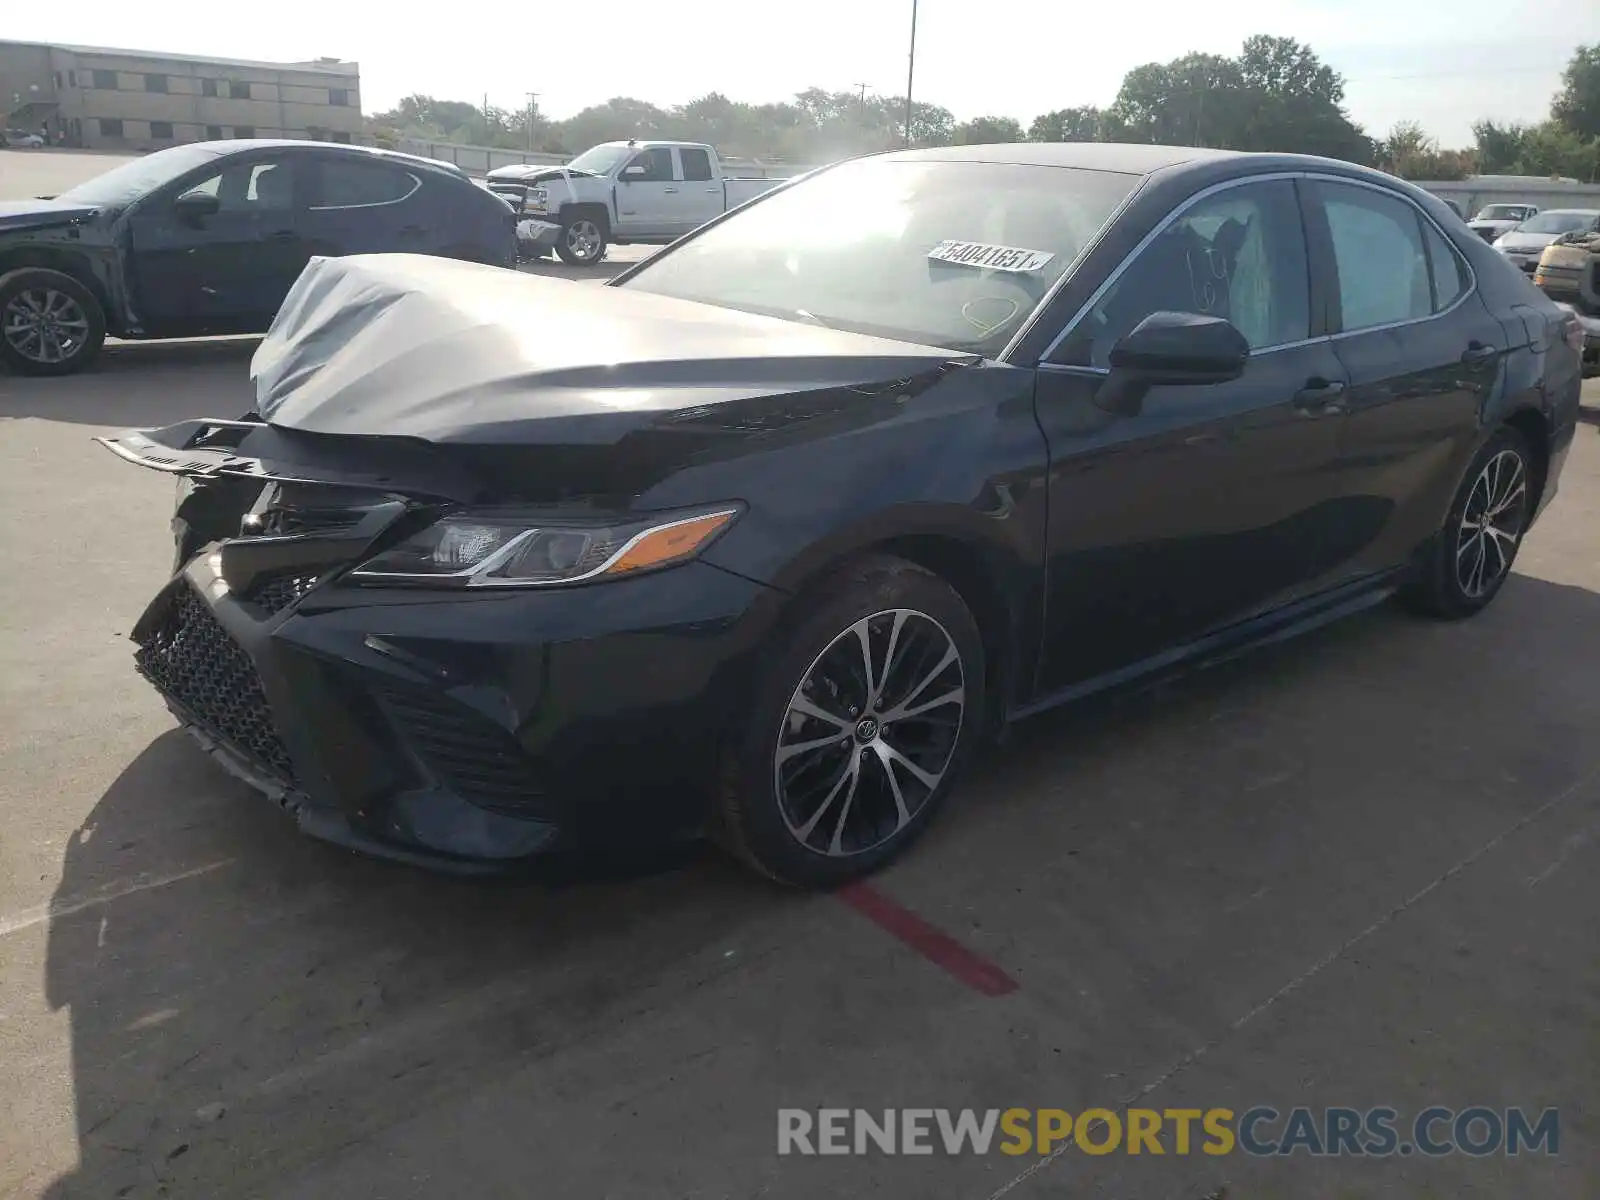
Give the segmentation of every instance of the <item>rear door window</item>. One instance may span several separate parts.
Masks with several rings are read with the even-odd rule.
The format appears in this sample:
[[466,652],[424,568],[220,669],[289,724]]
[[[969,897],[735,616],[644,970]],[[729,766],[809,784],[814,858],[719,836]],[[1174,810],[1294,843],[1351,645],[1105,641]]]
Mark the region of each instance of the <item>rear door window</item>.
[[1332,239],[1341,300],[1342,330],[1349,332],[1430,317],[1434,311],[1433,285],[1423,239],[1423,223],[1416,207],[1395,196],[1361,186],[1319,181],[1314,186],[1325,210]]
[[401,168],[387,163],[363,161],[359,159],[328,158],[320,162],[317,181],[312,190],[310,206],[316,209],[362,207],[395,203],[405,199],[421,186],[416,176]]

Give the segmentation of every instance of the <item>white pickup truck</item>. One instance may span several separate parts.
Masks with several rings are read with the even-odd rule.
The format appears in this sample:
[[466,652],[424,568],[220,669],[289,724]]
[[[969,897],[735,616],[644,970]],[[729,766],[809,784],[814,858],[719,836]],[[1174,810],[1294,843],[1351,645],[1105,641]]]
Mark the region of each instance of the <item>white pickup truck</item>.
[[726,178],[714,147],[705,144],[642,140],[599,144],[563,166],[508,166],[487,173],[487,187],[507,200],[519,212],[518,239],[524,253],[538,258],[552,249],[568,264],[587,265],[599,262],[610,244],[666,245],[719,215],[784,183],[784,178]]

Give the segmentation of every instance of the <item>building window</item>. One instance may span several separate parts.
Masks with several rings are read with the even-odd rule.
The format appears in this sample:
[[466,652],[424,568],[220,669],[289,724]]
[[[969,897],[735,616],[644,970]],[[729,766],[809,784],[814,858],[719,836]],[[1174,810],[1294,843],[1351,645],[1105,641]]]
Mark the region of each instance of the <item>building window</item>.
[[168,92],[168,77],[163,74],[144,74],[144,90],[147,92],[164,93]]
[[100,134],[104,137],[121,139],[124,135],[122,119],[100,118],[99,123]]
[[116,90],[118,86],[117,74],[113,71],[105,70],[96,70],[92,71],[93,88],[103,90]]
[[54,79],[55,85],[58,89],[62,87],[62,74],[59,70],[54,73]]
[[255,127],[237,125],[233,127],[233,136],[237,139],[253,139],[256,135]]
[[217,97],[217,81],[209,78],[203,78],[200,82],[202,96],[209,97]]
[[222,140],[223,136],[221,125],[206,125],[206,136],[208,140]]
[[75,70],[71,70],[69,69],[67,73],[68,87],[76,87]]
[[329,89],[329,102],[331,106],[345,107],[349,107],[349,94],[348,90],[340,89]]
[[172,122],[158,121],[150,121],[150,135],[152,139],[161,140],[172,140],[175,136]]
[[339,144],[351,144],[351,136],[349,132],[345,132],[339,131],[332,134],[332,141]]
[[229,81],[229,99],[251,99],[251,86],[249,82],[236,81]]

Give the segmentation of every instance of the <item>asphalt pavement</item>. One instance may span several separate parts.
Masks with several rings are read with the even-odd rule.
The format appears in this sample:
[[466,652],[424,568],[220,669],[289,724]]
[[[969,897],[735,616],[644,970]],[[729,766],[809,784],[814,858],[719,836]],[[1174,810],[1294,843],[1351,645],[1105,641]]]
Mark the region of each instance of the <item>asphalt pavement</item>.
[[[127,630],[166,575],[171,479],[123,464],[89,440],[97,432],[247,408],[249,339],[114,347],[93,372],[60,381],[0,377],[0,511],[9,523],[0,582],[0,1123],[0,1195],[33,1197],[736,1198],[1311,1200],[1340,1197],[1573,1200],[1600,1194],[1600,1008],[1600,756],[1593,733],[1600,711],[1600,440],[1583,426],[1557,497],[1492,610],[1468,624],[1430,624],[1387,608],[1139,696],[1045,715],[974,769],[966,790],[912,856],[857,894],[803,896],[768,887],[708,850],[645,875],[548,886],[463,883],[360,859],[298,837],[280,813],[202,758],[133,671]],[[779,1108],[1110,1108],[1325,1107],[1559,1109],[1557,1154],[1375,1158],[1168,1154],[782,1156],[776,1152]]]

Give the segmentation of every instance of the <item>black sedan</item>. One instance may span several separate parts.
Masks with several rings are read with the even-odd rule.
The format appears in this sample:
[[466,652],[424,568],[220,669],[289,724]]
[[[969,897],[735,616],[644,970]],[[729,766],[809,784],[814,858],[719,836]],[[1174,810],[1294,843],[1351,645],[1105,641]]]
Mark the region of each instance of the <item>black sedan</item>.
[[137,666],[220,762],[287,806],[307,832],[374,853],[461,870],[710,833],[754,867],[793,885],[829,886],[881,867],[930,823],[976,743],[1011,721],[1078,697],[1300,631],[1393,597],[1439,619],[1470,617],[1505,587],[1522,536],[1555,491],[1579,413],[1579,335],[1572,321],[1426,192],[1371,170],[1312,158],[1112,145],[1021,145],[914,151],[852,161],[785,186],[598,287],[407,256],[333,259],[310,266],[253,363],[258,407],[239,422],[207,418],[106,440],[123,458],[183,476],[176,572],[136,625]]
[[78,370],[94,359],[105,337],[163,338],[264,332],[298,275],[312,257],[392,251],[437,255],[508,267],[515,266],[514,213],[451,164],[359,146],[272,140],[237,140],[177,146],[128,162],[51,199],[0,203],[0,360],[19,373],[56,376]]

